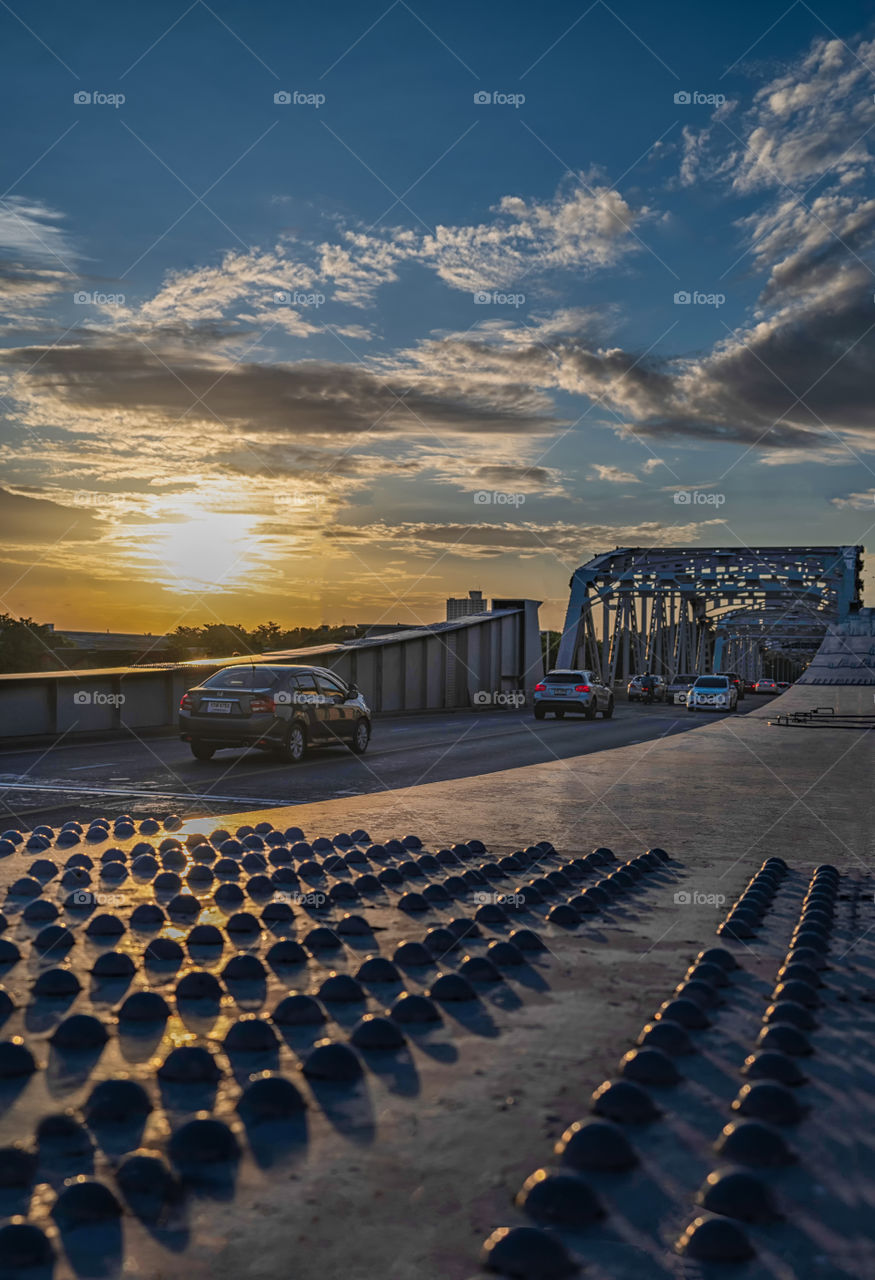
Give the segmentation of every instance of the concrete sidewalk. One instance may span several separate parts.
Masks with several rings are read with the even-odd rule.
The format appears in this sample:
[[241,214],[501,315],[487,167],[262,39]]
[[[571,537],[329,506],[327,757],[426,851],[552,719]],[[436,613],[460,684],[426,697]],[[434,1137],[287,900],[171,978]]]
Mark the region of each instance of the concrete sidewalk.
[[[479,1244],[495,1227],[525,1221],[510,1200],[534,1168],[557,1163],[552,1147],[567,1125],[586,1116],[591,1092],[616,1066],[699,950],[720,943],[714,931],[725,910],[766,856],[781,855],[792,869],[765,926],[750,944],[731,943],[743,966],[698,1055],[683,1060],[684,1083],[669,1094],[665,1124],[632,1130],[644,1160],[640,1174],[591,1179],[610,1208],[606,1228],[564,1235],[597,1280],[666,1280],[694,1272],[671,1252],[673,1243],[695,1215],[694,1192],[720,1160],[711,1149],[742,1081],[738,1070],[753,1044],[812,869],[828,861],[848,872],[829,998],[843,1000],[825,1020],[810,1085],[819,1119],[791,1133],[802,1164],[776,1180],[789,1208],[787,1224],[755,1233],[758,1258],[740,1270],[746,1280],[852,1279],[875,1272],[875,1238],[848,1206],[871,1195],[875,1152],[845,1137],[874,1122],[870,1075],[861,1066],[875,1038],[871,1000],[875,930],[870,866],[875,813],[872,733],[860,728],[781,728],[770,725],[780,700],[770,700],[750,716],[723,719],[672,739],[460,781],[421,785],[409,790],[229,818],[228,826],[259,820],[302,827],[309,838],[364,827],[378,840],[416,832],[432,849],[465,838],[481,838],[495,854],[547,838],[567,857],[606,844],[622,859],[659,844],[673,855],[670,867],[629,902],[571,932],[535,921],[549,948],[531,985],[514,982],[486,999],[488,1026],[448,1020],[449,1041],[413,1045],[417,1085],[407,1092],[370,1083],[374,1126],[357,1139],[355,1127],[314,1116],[311,1148],[288,1183],[242,1183],[235,1204],[204,1212],[194,1239],[209,1238],[165,1274],[226,1278],[281,1275],[291,1256],[301,1278],[344,1275],[353,1280],[465,1280],[476,1273]],[[871,689],[796,689],[780,697],[781,712],[826,705],[857,714],[871,711]],[[387,915],[380,950],[389,953],[401,933]]]
[[[470,928],[462,946],[402,972],[397,984],[366,983],[366,999],[346,1004],[328,1000],[325,1026],[286,1028],[270,1069],[295,1082],[307,1104],[297,1146],[281,1158],[260,1154],[236,1111],[250,1069],[232,1061],[224,1039],[251,1009],[267,1020],[290,991],[317,993],[331,970],[353,975],[369,952],[390,959],[400,944],[460,918],[472,924],[479,900],[468,892],[413,916],[400,906],[401,895],[426,885],[425,878],[361,897],[350,906],[371,928],[328,953],[313,949],[291,974],[268,969],[263,992],[241,1003],[229,982],[217,1014],[188,1018],[173,995],[178,974],[152,975],[143,962],[144,936],[133,927],[117,942],[78,935],[69,960],[84,989],[61,1012],[40,1011],[32,989],[35,974],[52,962],[33,946],[39,924],[6,904],[8,938],[22,950],[3,980],[14,1005],[2,1034],[26,1038],[41,1069],[0,1107],[0,1144],[28,1143],[42,1117],[68,1107],[80,1113],[96,1081],[126,1076],[140,1080],[155,1104],[140,1145],[161,1153],[184,1118],[156,1086],[154,1070],[172,1046],[197,1044],[211,1052],[221,1074],[211,1114],[236,1134],[242,1155],[232,1181],[219,1195],[190,1197],[179,1232],[154,1231],[126,1211],[123,1254],[104,1270],[163,1280],[334,1280],[467,1280],[477,1274],[480,1245],[494,1229],[527,1221],[512,1199],[535,1169],[557,1164],[554,1147],[568,1125],[588,1117],[591,1098],[703,948],[727,945],[741,963],[693,1035],[697,1052],[677,1059],[681,1079],[651,1092],[662,1114],[655,1123],[627,1127],[640,1164],[626,1174],[585,1174],[607,1212],[603,1222],[560,1235],[594,1280],[668,1280],[707,1273],[673,1253],[673,1244],[696,1214],[695,1192],[721,1160],[712,1149],[744,1077],[739,1069],[753,1047],[814,866],[829,861],[843,869],[812,1057],[801,1060],[808,1082],[798,1091],[812,1114],[786,1132],[799,1163],[764,1173],[785,1210],[784,1222],[746,1228],[758,1255],[735,1274],[746,1280],[855,1280],[875,1273],[875,1226],[870,1210],[875,1164],[875,1079],[869,1069],[875,1037],[875,907],[870,866],[875,802],[872,732],[858,727],[781,728],[768,724],[777,712],[828,704],[843,712],[868,713],[871,689],[794,689],[744,717],[728,717],[664,740],[472,778],[314,804],[188,822],[179,834],[264,821],[303,828],[309,838],[365,827],[376,841],[416,833],[429,850],[479,837],[491,859],[546,838],[559,856],[488,887],[506,892],[604,844],[622,861],[658,844],[671,856],[571,929],[547,917],[551,908],[578,890],[556,888],[524,914]],[[353,1089],[308,1080],[300,1068],[320,1035],[345,1044],[362,1013],[381,1014],[403,989],[416,996],[521,925],[537,932],[547,949],[478,988],[476,1002],[441,1004],[439,1023],[405,1025],[403,1052],[362,1054],[365,1078]],[[175,1011],[157,1041],[123,1034],[114,1014],[121,995],[105,992],[91,972],[96,955],[113,945],[136,961],[132,989],[160,988]],[[720,919],[765,858],[778,853],[791,866],[753,939],[734,943],[714,935]],[[108,1044],[82,1075],[70,1074],[47,1036],[68,1011],[94,1014],[108,1026]],[[228,939],[214,961],[186,957],[183,968],[221,969],[235,949],[265,955],[274,938],[263,927],[251,941]],[[303,942],[314,923],[338,927],[345,903],[324,913],[297,903],[292,934]],[[132,876],[117,888],[120,915],[159,896]],[[44,1185],[26,1213],[51,1232],[52,1193]],[[226,930],[228,915],[203,888],[200,920]],[[22,875],[32,857],[23,848],[0,863],[0,882]],[[97,1151],[94,1175],[112,1187],[118,1158],[109,1149]],[[184,942],[188,926],[168,922],[161,930]],[[63,906],[64,890],[53,880],[44,892]],[[62,1257],[55,1280],[73,1280],[74,1271]],[[129,853],[140,836],[117,841]]]
[[[700,729],[682,735],[596,754],[431,785],[426,777],[414,788],[227,817],[229,827],[266,819],[280,828],[298,824],[310,838],[364,827],[376,841],[413,832],[436,847],[467,837],[481,839],[490,847],[522,847],[544,837],[569,854],[606,844],[627,857],[658,844],[719,879],[741,860],[778,854],[805,865],[828,861],[849,869],[867,864],[873,852],[875,805],[875,735],[855,726],[778,727],[769,723],[779,713],[823,706],[854,715],[875,712],[871,688],[807,688],[799,686],[742,717],[725,717],[712,724],[702,712]],[[185,830],[211,831],[218,819],[187,822]],[[531,721],[531,732],[548,741],[550,723]],[[678,706],[678,717],[693,715]]]

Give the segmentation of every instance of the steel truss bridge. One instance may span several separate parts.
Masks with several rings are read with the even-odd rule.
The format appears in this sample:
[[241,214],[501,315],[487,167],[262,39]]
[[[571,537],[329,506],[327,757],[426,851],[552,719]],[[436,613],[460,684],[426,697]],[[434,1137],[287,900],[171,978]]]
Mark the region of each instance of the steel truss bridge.
[[619,548],[598,556],[576,570],[570,582],[570,598],[556,666],[593,669],[607,682],[649,669],[670,678],[682,672],[732,671],[750,680],[760,678],[767,654],[772,664],[795,674],[817,651],[830,625],[839,623],[860,609],[862,548],[857,546],[776,548]]

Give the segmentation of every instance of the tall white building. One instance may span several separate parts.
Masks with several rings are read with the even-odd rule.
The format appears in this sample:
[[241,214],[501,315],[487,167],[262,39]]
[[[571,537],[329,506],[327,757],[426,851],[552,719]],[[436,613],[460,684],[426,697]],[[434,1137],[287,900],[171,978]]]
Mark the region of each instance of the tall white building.
[[446,602],[446,621],[453,621],[470,616],[488,612],[487,603],[480,590],[470,590],[466,598],[448,598]]

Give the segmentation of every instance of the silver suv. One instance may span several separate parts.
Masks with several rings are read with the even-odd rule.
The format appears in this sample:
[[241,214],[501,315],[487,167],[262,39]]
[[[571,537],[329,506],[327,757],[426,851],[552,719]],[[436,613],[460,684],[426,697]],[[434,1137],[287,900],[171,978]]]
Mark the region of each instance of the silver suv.
[[357,755],[366,752],[371,734],[371,713],[364,699],[354,684],[347,685],[331,671],[316,667],[252,663],[227,666],[184,694],[179,706],[179,721],[182,740],[189,743],[196,760],[209,761],[217,749],[232,747],[254,747],[270,751],[289,763],[298,763],[312,745],[348,745]]
[[559,719],[563,718],[566,712],[585,715],[591,721],[600,710],[604,719],[610,719],[614,710],[614,699],[612,691],[602,683],[598,675],[590,670],[559,669],[548,672],[543,682],[536,684],[534,691],[534,717],[542,720],[549,710]]

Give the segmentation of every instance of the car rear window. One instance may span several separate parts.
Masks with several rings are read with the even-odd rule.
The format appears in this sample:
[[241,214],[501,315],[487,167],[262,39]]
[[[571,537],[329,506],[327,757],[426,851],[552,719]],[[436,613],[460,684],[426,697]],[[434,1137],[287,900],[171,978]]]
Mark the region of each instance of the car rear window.
[[696,688],[711,688],[716,689],[725,688],[728,682],[725,676],[699,677],[696,681]]
[[278,673],[270,668],[262,666],[230,667],[216,673],[203,683],[203,687],[242,690],[258,690],[269,689],[275,686],[279,678]]
[[584,673],[578,671],[556,670],[548,673],[547,680],[554,682],[584,682],[586,677]]

